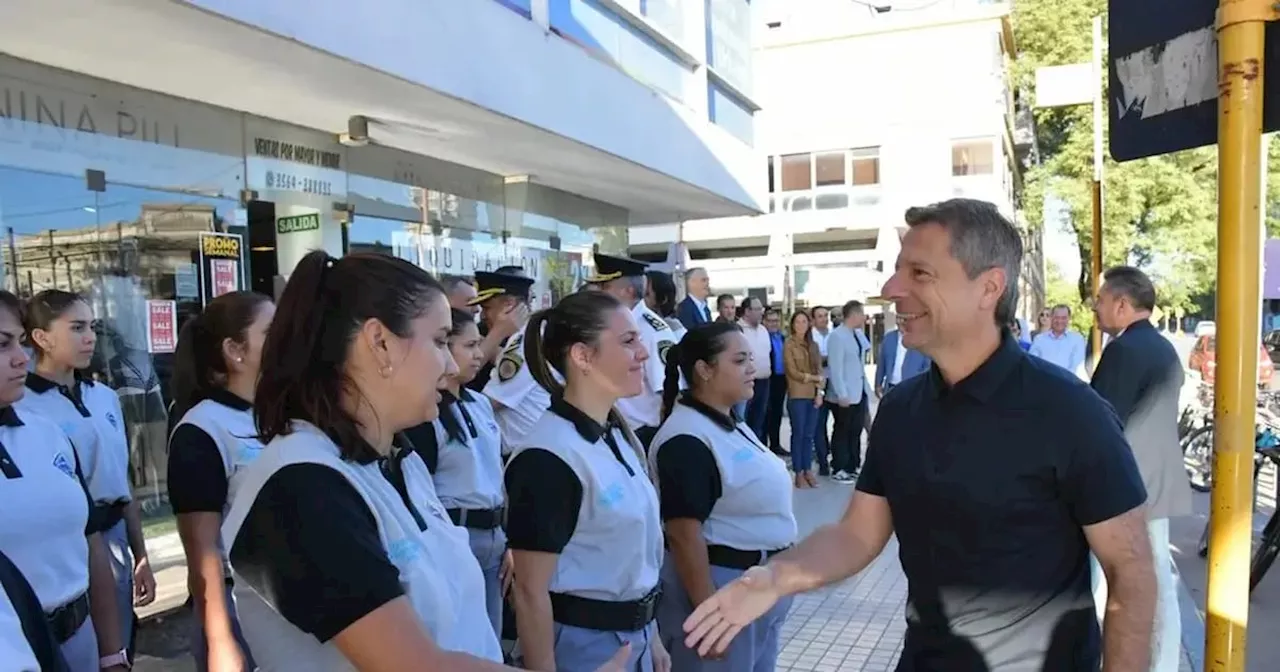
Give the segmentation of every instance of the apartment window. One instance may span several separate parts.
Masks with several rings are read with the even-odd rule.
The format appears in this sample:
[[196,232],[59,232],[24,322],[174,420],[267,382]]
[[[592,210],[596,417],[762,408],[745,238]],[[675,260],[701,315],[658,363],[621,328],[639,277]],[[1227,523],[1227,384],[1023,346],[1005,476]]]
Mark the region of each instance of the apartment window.
[[994,144],[992,139],[988,138],[954,141],[952,145],[952,176],[989,175],[994,174]]
[[775,176],[774,159],[771,155],[768,159],[768,192],[773,193],[776,191],[775,186]]
[[800,191],[812,189],[811,160],[811,154],[806,153],[802,154],[781,155],[781,191]]
[[851,177],[853,186],[879,185],[879,148],[863,148],[850,151],[851,159]]
[[813,155],[815,184],[819,187],[828,186],[840,186],[846,184],[845,167],[845,151],[829,152],[817,153]]

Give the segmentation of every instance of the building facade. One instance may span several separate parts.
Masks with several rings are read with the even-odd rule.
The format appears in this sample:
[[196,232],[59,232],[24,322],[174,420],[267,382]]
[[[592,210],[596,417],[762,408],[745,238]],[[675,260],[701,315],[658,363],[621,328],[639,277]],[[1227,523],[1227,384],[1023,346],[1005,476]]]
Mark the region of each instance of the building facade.
[[117,389],[149,398],[129,405],[135,485],[150,514],[165,515],[164,434],[137,430],[163,423],[171,355],[180,325],[215,295],[239,288],[276,294],[301,256],[316,248],[338,255],[365,249],[401,256],[437,273],[461,274],[517,263],[536,277],[535,298],[543,306],[576,287],[593,250],[625,252],[629,227],[698,218],[748,215],[765,209],[766,184],[755,157],[751,5],[749,0],[369,0],[276,0],[260,3],[226,0],[17,0],[6,4],[0,31],[0,241],[4,286],[24,297],[54,287],[88,296],[102,325],[98,374]]
[[[751,290],[778,305],[830,305],[877,296],[895,261],[907,207],[962,196],[992,201],[1015,222],[1021,175],[1014,133],[1014,101],[1007,70],[1013,52],[1008,3],[962,0],[904,3],[852,3],[845,0],[785,0],[763,10],[765,28],[755,56],[756,89],[763,109],[757,117],[757,145],[764,156],[758,168],[768,179],[767,215],[692,221],[664,227],[631,230],[632,253],[651,259],[665,257],[670,242],[682,241],[690,264],[709,268],[716,291],[742,296]],[[1029,284],[1040,282],[1038,236],[1027,234]]]

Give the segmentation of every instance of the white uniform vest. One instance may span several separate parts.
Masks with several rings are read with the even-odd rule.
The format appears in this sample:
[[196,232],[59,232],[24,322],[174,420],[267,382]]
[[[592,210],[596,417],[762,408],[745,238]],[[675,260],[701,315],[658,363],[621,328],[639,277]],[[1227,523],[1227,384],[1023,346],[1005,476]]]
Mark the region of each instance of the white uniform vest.
[[641,338],[650,354],[644,365],[644,388],[639,395],[618,400],[617,405],[619,411],[634,430],[643,427],[657,427],[661,420],[661,399],[665,377],[665,364],[669,350],[677,341],[673,331],[662,318],[648,308],[644,301],[639,301],[632,310]]
[[192,425],[202,430],[214,440],[220,454],[228,483],[227,503],[223,511],[225,516],[239,481],[237,477],[245,467],[256,459],[264,447],[257,437],[257,431],[252,409],[242,410],[230,407],[212,399],[204,399],[185,413],[174,429],[184,425]]
[[[0,547],[26,578],[46,612],[62,606],[87,591],[89,583],[88,548],[85,532],[90,513],[85,490],[75,472],[76,456],[70,443],[56,425],[38,414],[17,412],[22,426],[0,426],[0,441],[9,457],[0,476]],[[15,479],[7,475],[21,473]]]
[[[304,463],[321,464],[341,473],[361,495],[377,523],[380,537],[390,561],[398,568],[405,594],[425,629],[442,649],[466,653],[495,662],[502,662],[502,651],[485,609],[484,575],[470,549],[467,531],[452,524],[433,492],[430,475],[416,454],[405,458],[402,466],[409,495],[427,521],[428,530],[422,531],[377,463],[362,465],[340,459],[338,447],[323,432],[308,423],[293,421],[293,433],[273,439],[258,458],[239,473],[240,482],[222,528],[224,546],[230,549],[262,487],[273,474],[288,465]],[[355,670],[331,641],[324,644],[289,623],[240,579],[238,614],[250,649],[262,672],[302,670],[320,672]]]
[[[501,434],[491,405],[487,398],[479,394],[470,394],[471,400],[460,399],[452,404],[441,404],[441,413],[452,413],[466,438],[464,443],[449,438],[440,422],[431,423],[437,437],[438,463],[433,477],[436,493],[441,503],[447,509],[496,509],[503,505],[504,498],[501,447]],[[472,438],[458,406],[464,406],[478,435]]]
[[593,444],[589,444],[570,421],[550,411],[535,426],[525,442],[513,451],[513,458],[525,449],[538,448],[550,451],[569,466],[582,484],[583,496],[577,525],[568,545],[561,551],[549,591],[608,601],[631,601],[644,597],[657,585],[663,558],[663,535],[656,492],[646,472],[644,461],[619,430],[614,430],[614,438],[632,474],[617,459],[603,438]]
[[105,385],[86,381],[78,381],[82,403],[90,416],[84,416],[56,386],[48,387],[46,379],[28,379],[26,394],[14,406],[20,412],[39,414],[54,422],[70,440],[80,460],[81,469],[90,494],[96,504],[110,504],[133,500],[128,476],[129,447],[119,400],[115,392]]
[[798,533],[793,511],[793,483],[784,463],[764,447],[745,423],[739,423],[732,431],[697,409],[680,401],[655,435],[650,453],[651,469],[655,474],[658,454],[666,448],[663,444],[674,436],[687,435],[696,437],[709,447],[720,473],[722,493],[702,527],[703,537],[708,544],[726,546],[740,550],[763,551],[780,549],[795,543]]
[[521,331],[507,339],[489,380],[483,390],[484,395],[501,405],[495,415],[501,430],[503,445],[503,455],[508,454],[512,446],[528,434],[530,430],[546,411],[550,404],[550,394],[533,377],[524,356],[524,335],[522,326]]

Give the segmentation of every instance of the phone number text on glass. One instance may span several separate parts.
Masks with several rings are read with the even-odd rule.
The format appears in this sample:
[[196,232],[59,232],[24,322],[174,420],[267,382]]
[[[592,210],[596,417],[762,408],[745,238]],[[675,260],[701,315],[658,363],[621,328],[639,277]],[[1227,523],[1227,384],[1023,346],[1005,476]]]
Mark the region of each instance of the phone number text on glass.
[[332,194],[332,186],[330,182],[277,171],[266,171],[265,182],[268,189],[286,190],[327,196]]

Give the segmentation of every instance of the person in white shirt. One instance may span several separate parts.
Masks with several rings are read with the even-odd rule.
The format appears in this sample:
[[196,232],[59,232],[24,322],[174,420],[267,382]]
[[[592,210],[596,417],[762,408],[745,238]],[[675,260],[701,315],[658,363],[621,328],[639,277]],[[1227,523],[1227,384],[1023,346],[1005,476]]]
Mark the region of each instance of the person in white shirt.
[[764,303],[757,297],[749,296],[742,301],[742,316],[739,323],[748,342],[756,368],[753,396],[739,407],[742,416],[748,425],[762,442],[767,442],[767,416],[770,393],[772,339],[763,321],[765,310]]
[[94,382],[82,373],[90,364],[97,341],[92,308],[79,295],[59,290],[47,290],[37,293],[28,303],[24,319],[28,339],[35,351],[35,370],[26,379],[28,392],[18,404],[19,409],[38,413],[55,422],[69,437],[81,461],[89,491],[95,503],[95,515],[103,520],[103,538],[111,551],[110,555],[117,588],[117,599],[123,640],[130,641],[135,618],[132,607],[149,605],[155,598],[156,585],[144,541],[139,503],[133,497],[129,476],[130,449],[119,396],[103,383]]
[[167,486],[187,562],[187,582],[193,613],[192,653],[198,672],[255,668],[235,610],[234,588],[219,534],[236,474],[260,455],[263,445],[256,437],[252,406],[259,374],[262,349],[274,311],[274,304],[266,295],[241,291],[220,295],[183,326],[176,349],[174,373],[171,386],[178,420],[170,436]]
[[1059,304],[1052,309],[1050,319],[1050,330],[1037,335],[1031,343],[1030,354],[1055,364],[1077,376],[1082,380],[1087,380],[1087,375],[1084,367],[1086,350],[1086,344],[1083,336],[1069,329],[1071,314],[1069,306]]
[[523,437],[549,407],[550,396],[539,387],[530,373],[523,352],[524,328],[527,323],[527,309],[533,280],[527,277],[505,273],[476,272],[479,291],[472,303],[481,307],[483,319],[491,324],[500,321],[501,317],[514,313],[520,316],[519,328],[502,343],[493,372],[482,389],[485,396],[493,402],[496,417],[501,430],[504,456],[508,454],[512,445]]
[[[819,409],[815,434],[815,454],[820,476],[830,476],[830,434],[829,427],[833,404],[826,398]],[[824,379],[828,381],[824,394],[830,395],[830,368],[828,360],[828,340],[832,330],[831,326],[830,309],[824,306],[817,306],[812,309],[813,325],[811,333],[818,346],[822,361]]]
[[[71,672],[124,671],[130,665],[122,636],[115,582],[109,552],[102,534],[106,522],[90,498],[78,453],[58,425],[40,413],[14,408],[25,395],[28,359],[20,344],[23,334],[20,302],[13,294],[0,290],[0,512],[0,548],[30,584]],[[16,661],[4,657],[5,671]]]

